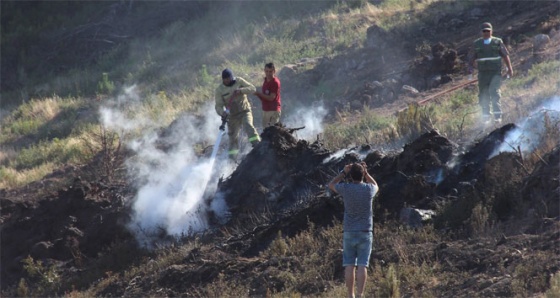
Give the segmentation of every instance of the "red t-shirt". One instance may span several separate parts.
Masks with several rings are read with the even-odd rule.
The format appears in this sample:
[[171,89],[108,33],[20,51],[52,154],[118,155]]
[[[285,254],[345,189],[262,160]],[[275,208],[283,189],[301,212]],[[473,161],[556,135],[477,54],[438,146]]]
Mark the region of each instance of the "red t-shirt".
[[268,82],[265,77],[262,87],[262,93],[268,95],[275,92],[276,96],[273,101],[269,101],[265,99],[260,98],[262,103],[262,107],[263,111],[281,111],[281,99],[280,92],[281,86],[280,81],[276,76],[270,81]]

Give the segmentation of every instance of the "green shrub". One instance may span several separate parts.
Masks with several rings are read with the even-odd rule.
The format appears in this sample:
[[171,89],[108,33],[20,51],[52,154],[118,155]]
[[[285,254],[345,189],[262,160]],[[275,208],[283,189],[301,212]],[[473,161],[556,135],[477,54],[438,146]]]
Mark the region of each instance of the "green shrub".
[[[54,265],[48,266],[43,265],[43,262],[39,260],[35,261],[31,256],[29,256],[22,260],[23,267],[29,279],[33,285],[28,291],[35,293],[33,296],[43,296],[44,294],[51,293],[56,290],[60,287],[61,277],[58,272]],[[18,286],[18,291],[24,292],[25,286],[25,281],[23,284],[20,280],[20,286]]]
[[207,66],[204,64],[203,64],[200,69],[198,73],[198,80],[199,84],[201,87],[212,86],[214,83],[214,79],[208,72]]
[[115,91],[115,86],[113,82],[109,80],[109,78],[108,73],[104,72],[100,81],[98,82],[97,89],[98,94],[111,94]]
[[9,134],[12,135],[28,135],[36,133],[38,129],[43,122],[42,120],[38,119],[21,119],[11,124],[13,125],[11,125],[8,129],[10,129]]

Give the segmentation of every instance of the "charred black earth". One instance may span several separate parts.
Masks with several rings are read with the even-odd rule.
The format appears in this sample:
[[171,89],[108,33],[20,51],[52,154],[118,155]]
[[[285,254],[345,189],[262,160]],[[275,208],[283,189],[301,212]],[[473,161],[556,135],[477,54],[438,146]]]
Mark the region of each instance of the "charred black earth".
[[[386,153],[378,151],[368,145],[351,148],[340,158],[332,158],[332,153],[319,142],[310,143],[293,137],[294,129],[277,126],[267,128],[262,135],[262,141],[242,161],[232,175],[219,183],[218,191],[224,194],[231,213],[227,226],[246,232],[226,239],[220,238],[219,223],[201,236],[206,241],[220,241],[223,251],[243,257],[256,257],[279,234],[292,236],[307,228],[310,223],[319,226],[331,226],[334,220],[342,220],[343,207],[340,199],[327,191],[326,184],[347,163],[363,160],[381,187],[375,205],[375,221],[380,222],[397,219],[404,207],[435,211],[433,222],[440,228],[462,228],[462,222],[471,214],[449,217],[454,208],[463,208],[484,197],[498,218],[505,220],[514,216],[527,217],[528,208],[548,218],[558,217],[559,159],[560,151],[558,147],[544,156],[532,174],[523,169],[521,157],[515,153],[501,153],[489,159],[490,155],[503,141],[506,133],[516,127],[512,123],[497,129],[467,148],[461,148],[434,130],[425,133],[404,147],[400,152]],[[87,182],[76,176],[71,186],[54,192],[46,192],[32,200],[25,200],[20,196],[29,189],[2,190],[1,199],[2,222],[1,243],[17,243],[17,245],[4,245],[1,253],[2,271],[2,288],[13,287],[24,275],[22,261],[28,257],[58,266],[69,279],[87,275],[94,276],[108,270],[115,270],[138,261],[140,257],[150,253],[137,246],[133,236],[125,226],[130,221],[132,193],[130,187]],[[40,193],[48,179],[29,186]],[[255,215],[267,213],[268,222],[254,222]],[[451,258],[449,250],[440,248],[443,257]],[[104,267],[99,264],[99,258],[105,258]],[[124,250],[130,253],[122,255],[116,253]],[[538,229],[534,224],[527,231]],[[73,169],[73,173],[79,173],[79,169]]]

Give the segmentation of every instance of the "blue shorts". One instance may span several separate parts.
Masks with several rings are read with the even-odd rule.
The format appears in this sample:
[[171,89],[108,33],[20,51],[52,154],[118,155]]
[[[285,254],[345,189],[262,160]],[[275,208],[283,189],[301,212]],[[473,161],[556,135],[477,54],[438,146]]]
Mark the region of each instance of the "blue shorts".
[[343,232],[343,266],[362,266],[367,267],[369,263],[369,260],[372,249],[373,243],[373,232]]

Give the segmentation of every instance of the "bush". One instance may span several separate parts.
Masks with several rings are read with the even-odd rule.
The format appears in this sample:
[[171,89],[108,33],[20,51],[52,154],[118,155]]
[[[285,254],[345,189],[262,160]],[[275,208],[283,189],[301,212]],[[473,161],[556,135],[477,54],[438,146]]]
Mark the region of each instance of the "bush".
[[112,94],[115,89],[115,86],[113,82],[109,80],[108,73],[104,72],[100,81],[98,82],[97,89],[98,94]]
[[24,270],[27,274],[29,279],[33,285],[32,287],[26,290],[27,286],[25,282],[20,281],[18,288],[18,292],[33,292],[35,296],[42,296],[48,293],[52,293],[60,287],[61,278],[55,266],[53,265],[46,267],[41,260],[35,261],[30,255],[28,257],[22,260]]

